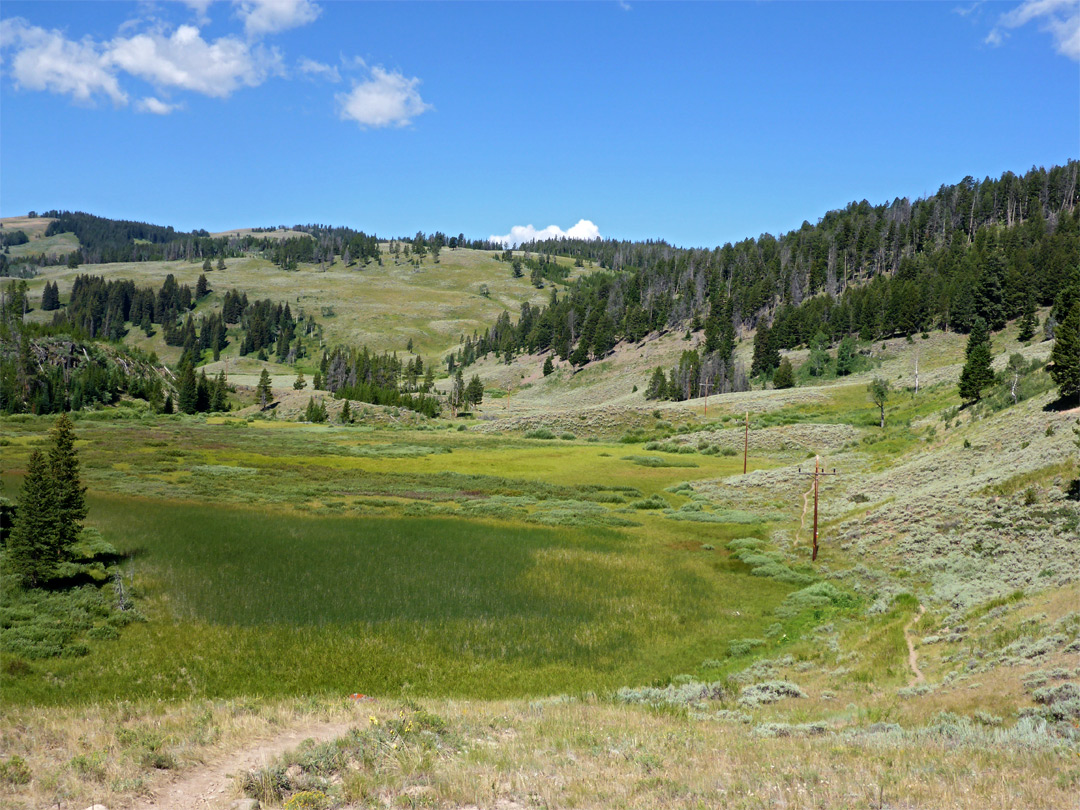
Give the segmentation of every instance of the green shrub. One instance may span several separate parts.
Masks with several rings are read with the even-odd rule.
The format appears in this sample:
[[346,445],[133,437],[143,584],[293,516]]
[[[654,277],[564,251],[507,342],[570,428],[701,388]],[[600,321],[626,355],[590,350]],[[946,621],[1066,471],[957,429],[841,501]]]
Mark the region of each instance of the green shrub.
[[729,642],[729,657],[739,657],[748,654],[753,650],[766,644],[765,639],[747,638],[745,639],[740,639]]
[[536,439],[555,439],[557,435],[549,429],[542,427],[525,433],[525,438]]
[[16,755],[0,761],[0,783],[5,783],[11,785],[23,785],[27,784],[31,781],[32,775],[28,765],[22,757]]
[[283,806],[283,810],[323,810],[330,806],[330,798],[324,793],[320,791],[303,791],[292,795]]

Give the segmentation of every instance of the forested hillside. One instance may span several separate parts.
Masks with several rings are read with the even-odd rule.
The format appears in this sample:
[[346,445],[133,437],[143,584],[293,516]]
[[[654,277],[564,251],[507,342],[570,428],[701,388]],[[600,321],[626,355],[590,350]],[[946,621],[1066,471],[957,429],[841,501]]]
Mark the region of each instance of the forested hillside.
[[704,353],[685,362],[697,370],[679,375],[676,398],[689,397],[706,378],[714,391],[723,392],[746,386],[746,370],[736,367],[731,354],[738,331],[756,328],[762,360],[750,372],[769,374],[779,361],[776,351],[809,344],[816,336],[831,344],[850,334],[867,340],[939,329],[967,332],[980,316],[995,330],[1025,313],[1030,320],[1038,306],[1054,306],[1048,337],[1080,292],[1080,212],[1077,207],[1077,160],[1062,166],[978,181],[970,177],[921,200],[895,199],[889,204],[854,203],[777,238],[768,234],[709,250],[676,248],[662,241],[562,240],[536,242],[526,247],[541,257],[559,255],[594,261],[609,271],[580,279],[561,300],[553,296],[547,308],[523,308],[517,324],[502,317],[483,335],[470,340],[448,361],[451,367],[492,351],[502,354],[551,351],[579,366],[603,356],[620,340],[637,341],[651,331],[704,329]]

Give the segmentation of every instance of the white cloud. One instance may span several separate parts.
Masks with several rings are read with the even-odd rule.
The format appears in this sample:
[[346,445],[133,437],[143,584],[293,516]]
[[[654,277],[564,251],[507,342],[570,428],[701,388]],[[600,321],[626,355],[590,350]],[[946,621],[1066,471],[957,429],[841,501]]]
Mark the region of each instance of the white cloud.
[[207,11],[215,0],[179,0],[192,10],[199,25],[207,25],[211,21]]
[[341,79],[340,72],[336,67],[304,57],[299,60],[298,66],[298,70],[303,74],[314,78],[319,77],[331,82],[339,82]]
[[182,24],[170,37],[160,33],[143,33],[128,38],[120,37],[110,43],[108,57],[111,62],[125,71],[162,87],[175,87],[190,90],[214,97],[226,97],[241,86],[256,86],[262,83],[270,73],[280,69],[280,58],[277,53],[260,47],[252,48],[246,43],[233,37],[222,37],[210,43],[203,40],[198,28]]
[[10,71],[18,87],[67,95],[80,102],[88,103],[100,94],[108,97],[117,105],[127,104],[128,97],[120,87],[108,59],[101,46],[88,39],[78,42],[70,41],[59,31],[32,26],[19,17],[0,22],[0,48],[15,48]]
[[1071,59],[1080,61],[1080,2],[1076,0],[1026,0],[1021,5],[1002,15],[986,38],[985,43],[996,46],[1000,45],[1008,34],[1008,30],[1021,27],[1032,21],[1038,21],[1041,30],[1049,32],[1054,38],[1056,50],[1061,54]]
[[137,102],[136,107],[136,111],[159,115],[167,115],[176,110],[181,108],[182,104],[173,104],[162,101],[154,97],[145,97]]
[[237,15],[243,22],[247,35],[253,37],[276,33],[313,22],[321,12],[321,8],[309,0],[239,0]]
[[397,72],[389,72],[380,67],[374,67],[368,80],[354,84],[351,92],[338,94],[336,98],[339,105],[339,114],[342,119],[355,121],[363,127],[377,128],[391,126],[406,126],[415,117],[430,109],[430,105],[423,101],[417,89],[421,81],[417,78],[408,78]]
[[541,230],[535,229],[533,225],[519,226],[513,226],[507,235],[492,235],[488,237],[490,241],[513,247],[532,242],[553,239],[566,238],[588,240],[593,240],[601,237],[598,227],[590,220],[582,219],[568,230],[564,231],[557,226],[551,225]]

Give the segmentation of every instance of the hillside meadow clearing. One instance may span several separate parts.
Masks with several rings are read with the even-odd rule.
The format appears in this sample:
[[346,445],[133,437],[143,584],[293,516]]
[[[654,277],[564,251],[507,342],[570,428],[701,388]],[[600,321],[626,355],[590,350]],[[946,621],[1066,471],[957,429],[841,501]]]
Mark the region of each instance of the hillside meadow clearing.
[[[331,806],[540,807],[1065,807],[1080,785],[1072,691],[1077,681],[1077,504],[1064,496],[1077,471],[1071,431],[1077,415],[1056,409],[1045,388],[1015,406],[955,407],[956,336],[935,346],[921,391],[895,390],[883,430],[863,379],[713,399],[705,420],[700,402],[551,411],[531,395],[482,405],[482,419],[430,420],[378,408],[358,408],[360,423],[311,425],[250,411],[204,417],[160,416],[131,405],[77,416],[76,430],[92,525],[114,546],[135,614],[116,622],[108,609],[113,582],[89,587],[73,613],[68,602],[5,603],[4,653],[3,796],[13,807],[82,806],[97,798],[119,807],[224,752],[298,724],[334,720],[352,728],[338,740],[302,747],[237,780],[230,796],[253,795],[272,808],[302,790],[322,792]],[[11,417],[2,422],[4,491],[14,495],[31,449],[44,445],[51,418]],[[839,473],[821,487],[822,552],[815,566],[809,563],[807,468],[818,454]],[[901,376],[912,359],[899,341],[876,367]],[[745,410],[752,410],[748,474],[741,459]]]

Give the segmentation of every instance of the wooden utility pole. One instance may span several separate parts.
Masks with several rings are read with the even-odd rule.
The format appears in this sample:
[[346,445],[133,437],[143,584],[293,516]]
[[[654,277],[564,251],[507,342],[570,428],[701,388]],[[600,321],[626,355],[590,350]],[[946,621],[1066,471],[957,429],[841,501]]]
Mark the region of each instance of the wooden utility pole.
[[805,475],[812,476],[813,480],[814,506],[813,538],[812,561],[815,561],[818,554],[818,515],[819,483],[821,476],[839,475],[835,468],[830,472],[820,467],[819,456],[815,456],[815,469],[813,473],[802,473],[800,466],[798,470],[800,474]]
[[710,382],[707,380],[699,384],[699,391],[704,387],[704,407],[703,418],[707,417],[707,401],[709,393]]
[[745,475],[747,471],[748,445],[749,417],[749,414],[747,410],[745,419],[744,442],[744,467],[743,474]]

